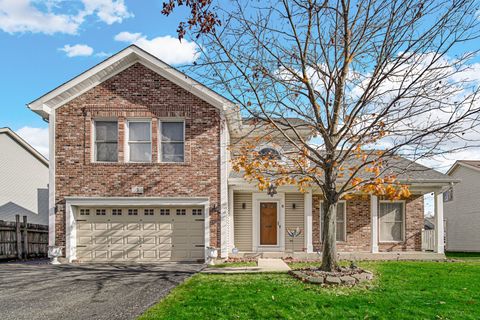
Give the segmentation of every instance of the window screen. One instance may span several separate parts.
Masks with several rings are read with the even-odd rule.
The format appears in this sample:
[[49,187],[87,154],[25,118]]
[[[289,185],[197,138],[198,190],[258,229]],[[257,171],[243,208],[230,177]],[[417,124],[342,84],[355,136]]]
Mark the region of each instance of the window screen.
[[117,121],[95,121],[95,161],[106,162],[118,162],[118,126]]
[[129,133],[128,137],[129,151],[129,161],[134,162],[150,162],[152,153],[151,142],[151,131],[150,122],[147,121],[143,122],[137,121],[129,122]]
[[161,162],[184,162],[184,122],[162,122],[161,125]]

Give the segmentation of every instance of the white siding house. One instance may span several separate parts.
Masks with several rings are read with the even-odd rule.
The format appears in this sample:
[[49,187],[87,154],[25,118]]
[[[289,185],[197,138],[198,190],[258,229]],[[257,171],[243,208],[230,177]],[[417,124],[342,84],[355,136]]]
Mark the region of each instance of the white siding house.
[[48,183],[49,179],[48,160],[22,139],[18,135],[8,128],[0,128],[0,220],[9,221],[15,221],[15,215],[25,216],[26,215],[29,223],[48,225]]
[[448,191],[444,193],[444,206],[446,222],[446,241],[448,251],[465,251],[480,252],[480,161],[457,161],[447,173],[449,176],[462,181],[456,184]]

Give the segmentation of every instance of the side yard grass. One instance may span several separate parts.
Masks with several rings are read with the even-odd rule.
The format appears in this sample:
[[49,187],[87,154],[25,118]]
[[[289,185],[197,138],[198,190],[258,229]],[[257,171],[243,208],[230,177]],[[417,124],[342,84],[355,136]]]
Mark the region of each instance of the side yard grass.
[[[480,264],[468,262],[395,262],[359,262],[360,267],[373,271],[377,276],[375,281],[368,285],[351,288],[324,288],[309,284],[302,283],[286,274],[249,274],[217,275],[197,274],[172,291],[170,295],[147,311],[140,319],[144,320],[155,319],[344,319],[480,319]],[[305,267],[304,263],[292,267]]]

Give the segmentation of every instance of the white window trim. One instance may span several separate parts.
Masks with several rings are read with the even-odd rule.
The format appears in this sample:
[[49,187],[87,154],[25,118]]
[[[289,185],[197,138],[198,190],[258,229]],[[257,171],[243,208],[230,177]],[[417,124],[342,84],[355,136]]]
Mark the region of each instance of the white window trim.
[[[182,164],[186,163],[186,152],[185,154],[186,145],[185,147],[186,141],[186,122],[184,118],[159,118],[158,121],[158,144],[157,148],[158,160],[159,163],[170,164]],[[162,130],[162,123],[165,122],[182,122],[183,124],[183,161],[181,162],[176,162],[162,161]]]
[[[344,233],[345,237],[344,240],[336,241],[338,243],[343,243],[347,242],[347,205],[346,200],[341,200],[337,202],[339,203],[343,203],[344,205],[343,215],[344,219]],[[319,229],[320,243],[322,243],[322,222],[321,218],[322,212],[322,207],[324,200],[320,200],[319,215],[319,223],[320,227]]]
[[[143,118],[136,118],[132,119],[127,119],[126,124],[125,131],[124,148],[126,156],[126,162],[129,163],[152,163],[153,159],[152,148],[153,141],[152,136],[152,123],[151,119]],[[146,144],[148,142],[146,141],[138,141],[130,142],[129,137],[129,127],[131,122],[136,122],[149,123],[150,137],[150,160],[146,161],[131,161],[130,158],[130,143],[142,143]]]
[[[406,238],[406,234],[405,236],[406,230],[406,201],[404,200],[379,200],[378,203],[378,242],[386,244],[391,243],[404,243]],[[380,233],[381,224],[380,220],[381,212],[380,205],[383,203],[402,203],[402,240],[398,241],[392,240],[386,241],[382,241],[381,238],[381,231]]]
[[[92,162],[97,163],[118,163],[120,162],[119,155],[119,122],[117,118],[94,118],[91,124],[92,139],[91,142],[93,146],[92,151],[93,149],[92,158]],[[96,130],[96,123],[99,122],[116,122],[117,124],[117,161],[98,161],[97,158],[97,151]]]

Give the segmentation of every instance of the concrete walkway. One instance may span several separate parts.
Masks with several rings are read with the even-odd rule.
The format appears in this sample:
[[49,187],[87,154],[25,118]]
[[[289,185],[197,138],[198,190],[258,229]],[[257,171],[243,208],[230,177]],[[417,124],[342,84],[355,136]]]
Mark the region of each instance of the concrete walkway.
[[213,267],[204,269],[202,272],[212,274],[228,274],[251,273],[274,272],[288,272],[291,268],[281,259],[266,259],[260,258],[257,263],[257,267],[235,267],[215,268]]

